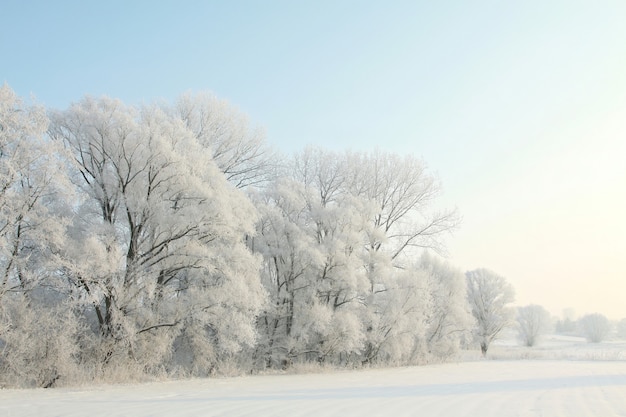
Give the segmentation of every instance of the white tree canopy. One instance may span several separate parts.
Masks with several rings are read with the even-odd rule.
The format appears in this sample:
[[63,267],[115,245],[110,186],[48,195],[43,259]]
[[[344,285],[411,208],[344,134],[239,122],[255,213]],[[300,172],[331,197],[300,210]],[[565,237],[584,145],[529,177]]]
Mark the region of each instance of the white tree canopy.
[[579,329],[589,342],[594,343],[598,343],[604,341],[607,337],[611,329],[611,325],[608,319],[603,315],[599,313],[595,313],[591,314],[588,314],[582,317],[578,321]]
[[487,269],[477,269],[475,270],[466,272],[467,288],[467,296],[472,312],[477,324],[475,332],[476,338],[480,345],[483,355],[486,355],[490,344],[500,333],[503,329],[512,323],[513,311],[508,305],[514,301],[514,288],[507,282],[505,278]]
[[530,347],[535,346],[541,336],[547,333],[551,327],[551,318],[550,314],[546,309],[539,305],[532,304],[517,308],[517,318],[516,316],[518,334],[521,341],[524,345]]
[[103,353],[107,359],[117,354],[118,346],[123,346],[133,357],[144,358],[139,349],[142,340],[159,341],[151,346],[167,344],[160,350],[164,360],[176,346],[184,346],[188,355],[212,361],[220,350],[231,353],[254,341],[253,320],[265,297],[258,280],[258,260],[246,249],[244,237],[253,232],[256,211],[244,194],[228,182],[213,159],[212,153],[182,121],[171,117],[156,106],[133,108],[113,99],[88,97],[64,111],[52,113],[51,136],[63,142],[72,153],[76,169],[72,178],[84,196],[76,211],[76,220],[70,229],[76,244],[67,251],[69,279],[93,306],[102,336],[117,342]]
[[68,211],[67,203],[71,198],[70,186],[62,160],[63,148],[45,137],[48,120],[43,108],[25,104],[6,84],[0,87],[0,351],[0,385],[22,386],[32,384],[48,386],[57,381],[60,372],[71,373],[67,366],[76,350],[73,338],[77,327],[64,297],[63,283],[57,273],[59,266],[59,254],[66,243],[65,234]]
[[225,100],[221,100],[208,93],[202,93],[194,94],[188,93],[181,96],[175,105],[165,108],[172,116],[182,121],[200,145],[210,150],[212,156],[216,164],[230,182],[239,188],[266,182],[276,162],[276,154],[269,149],[265,141],[265,132],[260,128],[251,126],[246,116]]
[[61,111],[26,105],[6,86],[0,88],[0,362],[0,386],[50,386],[68,381],[106,378],[121,379],[146,375],[208,375],[223,367],[251,371],[268,367],[285,367],[295,362],[313,362],[350,366],[372,363],[411,364],[448,358],[458,349],[464,333],[471,324],[465,282],[460,272],[424,251],[445,252],[445,237],[459,222],[455,211],[433,211],[432,204],[439,192],[439,184],[421,159],[382,152],[357,153],[308,148],[288,159],[280,159],[264,143],[264,134],[233,106],[208,94],[184,94],[175,104],[159,103],[136,106],[115,99],[86,97]]
[[43,108],[36,106],[26,106],[6,84],[0,87],[0,300],[6,291],[32,289],[38,280],[46,276],[44,263],[50,260],[50,256],[63,244],[63,220],[59,212],[59,205],[69,194],[69,185],[64,168],[60,161],[61,147],[45,138],[44,134],[48,125],[48,120]]

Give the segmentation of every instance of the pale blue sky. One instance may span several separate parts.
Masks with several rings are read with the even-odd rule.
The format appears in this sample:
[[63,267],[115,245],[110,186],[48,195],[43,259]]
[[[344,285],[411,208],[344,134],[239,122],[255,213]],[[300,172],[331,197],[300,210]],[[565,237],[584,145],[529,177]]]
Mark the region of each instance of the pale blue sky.
[[556,314],[570,306],[580,313],[600,311],[614,318],[626,317],[626,163],[626,1],[601,1],[339,1],[73,1],[4,0],[0,17],[0,82],[6,82],[21,96],[32,94],[46,106],[63,108],[85,94],[114,96],[130,103],[174,98],[184,91],[209,90],[230,101],[266,130],[269,143],[288,152],[312,143],[334,149],[380,149],[421,155],[444,184],[443,204],[457,206],[464,217],[463,227],[449,242],[451,261],[464,269],[488,267],[508,278],[517,289],[519,304],[540,303]]

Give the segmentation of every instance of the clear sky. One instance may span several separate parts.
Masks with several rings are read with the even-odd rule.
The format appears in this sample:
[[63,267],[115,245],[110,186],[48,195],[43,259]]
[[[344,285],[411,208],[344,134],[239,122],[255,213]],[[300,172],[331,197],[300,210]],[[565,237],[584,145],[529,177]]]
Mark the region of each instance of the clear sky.
[[34,95],[44,105],[61,109],[86,94],[114,96],[132,104],[159,99],[172,100],[183,92],[209,90],[233,103],[266,130],[269,144],[288,152],[313,144],[333,149],[375,149],[420,155],[443,182],[442,206],[457,206],[464,219],[462,227],[448,243],[451,261],[464,270],[485,266],[504,276],[516,287],[518,304],[539,303],[558,316],[567,307],[579,314],[601,312],[612,318],[626,318],[626,0],[503,1],[221,1],[49,1],[3,0],[0,13],[0,79],[22,96]]

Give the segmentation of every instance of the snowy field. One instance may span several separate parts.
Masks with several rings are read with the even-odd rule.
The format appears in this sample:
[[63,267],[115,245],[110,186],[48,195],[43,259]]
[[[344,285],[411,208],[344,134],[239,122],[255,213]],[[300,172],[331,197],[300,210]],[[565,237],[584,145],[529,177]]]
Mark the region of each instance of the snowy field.
[[[537,346],[531,348],[519,345],[514,333],[508,333],[492,344],[489,350],[489,358],[502,360],[513,359],[544,359],[567,360],[614,361],[626,361],[626,340],[611,340],[600,343],[588,343],[583,337],[556,335],[549,335],[542,338]],[[478,351],[466,351],[461,353],[460,360],[478,360],[481,356]]]
[[516,416],[584,417],[589,416],[626,416],[626,361],[513,360],[482,360],[476,361],[418,367],[297,375],[277,375],[211,379],[70,389],[36,390],[0,390],[0,416],[169,416],[258,416],[342,416],[436,416],[440,417],[463,416],[497,417]]

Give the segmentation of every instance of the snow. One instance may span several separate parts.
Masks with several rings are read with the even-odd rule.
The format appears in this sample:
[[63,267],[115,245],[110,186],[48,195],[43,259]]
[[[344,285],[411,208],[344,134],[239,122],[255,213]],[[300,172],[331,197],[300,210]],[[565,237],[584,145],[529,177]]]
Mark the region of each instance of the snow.
[[[489,349],[489,358],[494,359],[535,359],[609,361],[626,361],[626,340],[608,340],[601,343],[589,343],[582,337],[558,335],[549,335],[541,337],[538,345],[533,347],[521,346],[514,332],[506,332],[501,338],[493,342]],[[461,359],[466,360],[478,360],[481,356],[479,351],[461,351]]]
[[318,416],[466,416],[496,417],[519,416],[583,417],[588,416],[626,416],[626,361],[508,360],[481,360],[429,366],[292,375],[272,375],[231,378],[217,378],[142,384],[44,390],[0,390],[0,416],[147,416],[162,415],[170,417],[187,416]]

